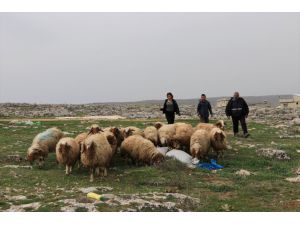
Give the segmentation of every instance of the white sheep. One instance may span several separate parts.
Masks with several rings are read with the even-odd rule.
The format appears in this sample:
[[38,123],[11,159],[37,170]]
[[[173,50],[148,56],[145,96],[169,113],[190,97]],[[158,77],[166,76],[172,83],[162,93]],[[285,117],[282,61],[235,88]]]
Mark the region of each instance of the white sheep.
[[211,147],[210,140],[209,132],[208,131],[203,129],[198,129],[200,130],[196,130],[191,137],[190,144],[190,152],[193,158],[202,159],[204,159],[208,154]]
[[32,143],[31,147],[28,148],[27,155],[27,160],[32,164],[37,158],[39,161],[38,163],[41,167],[44,163],[45,158],[47,157],[49,152],[54,152],[56,147],[56,145],[58,142],[63,136],[64,135],[62,131],[55,127],[53,128],[47,129],[47,130],[35,136]]

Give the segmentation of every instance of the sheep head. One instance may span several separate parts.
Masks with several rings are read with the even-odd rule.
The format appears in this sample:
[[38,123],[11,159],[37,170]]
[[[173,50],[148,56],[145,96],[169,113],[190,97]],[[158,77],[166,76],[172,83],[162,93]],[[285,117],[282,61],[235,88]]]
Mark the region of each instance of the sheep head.
[[99,133],[104,131],[96,124],[93,124],[90,129],[89,133],[87,134],[91,135],[89,134],[94,134]]
[[159,129],[164,125],[160,122],[156,122],[154,125],[154,127],[158,130]]
[[109,142],[110,145],[116,145],[117,144],[117,140],[115,136],[112,134],[108,134],[106,137],[108,142]]
[[152,154],[151,159],[151,164],[155,165],[156,166],[163,162],[165,159],[164,155],[159,152],[156,152]]
[[91,158],[89,159],[93,158],[94,154],[95,156],[95,151],[96,143],[95,145],[94,141],[90,141],[92,142],[85,142],[82,144],[81,153],[82,154],[86,154],[88,158]]
[[32,163],[37,159],[42,156],[42,157],[44,156],[43,151],[39,146],[31,146],[28,150],[27,156],[27,160],[28,160],[30,164],[34,164]]
[[210,136],[211,143],[212,145],[215,150],[227,149],[226,140],[226,135],[224,131],[223,131],[219,128],[216,128],[212,129]]
[[201,145],[198,143],[194,143],[190,148],[191,152],[193,157],[197,157],[195,158],[200,159],[201,157],[201,150],[200,152]]
[[220,120],[214,125],[224,131],[225,129],[225,127],[226,123],[222,120]]

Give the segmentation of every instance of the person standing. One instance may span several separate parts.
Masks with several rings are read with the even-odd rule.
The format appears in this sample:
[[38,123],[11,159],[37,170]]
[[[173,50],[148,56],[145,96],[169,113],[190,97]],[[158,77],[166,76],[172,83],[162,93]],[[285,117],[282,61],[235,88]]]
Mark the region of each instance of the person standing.
[[243,130],[244,136],[245,138],[249,137],[250,133],[249,135],[247,128],[246,119],[248,116],[249,112],[249,108],[246,102],[243,98],[240,97],[239,92],[234,92],[234,93],[233,97],[229,100],[227,105],[226,108],[226,114],[229,119],[230,115],[232,119],[234,136],[238,136],[237,135],[239,131],[239,121],[241,124],[241,126]]
[[213,115],[212,110],[210,102],[206,100],[206,95],[204,94],[202,94],[200,100],[198,104],[197,111],[198,116],[200,117],[200,121],[205,123],[209,123],[209,113],[212,117]]
[[173,97],[173,94],[170,92],[167,93],[167,98],[164,103],[163,108],[161,108],[161,109],[165,115],[167,120],[168,124],[173,124],[175,120],[175,113],[180,116],[180,113],[178,105],[176,101]]

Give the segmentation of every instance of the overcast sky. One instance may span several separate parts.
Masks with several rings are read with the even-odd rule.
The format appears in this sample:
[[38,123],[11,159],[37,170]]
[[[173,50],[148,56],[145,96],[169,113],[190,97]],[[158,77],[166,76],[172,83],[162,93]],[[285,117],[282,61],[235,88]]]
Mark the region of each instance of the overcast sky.
[[195,98],[202,93],[212,96],[227,96],[237,89],[243,96],[300,93],[300,13],[0,13],[0,102],[61,103],[80,103],[118,101],[130,101],[152,99],[163,99],[167,91],[172,91],[176,99]]

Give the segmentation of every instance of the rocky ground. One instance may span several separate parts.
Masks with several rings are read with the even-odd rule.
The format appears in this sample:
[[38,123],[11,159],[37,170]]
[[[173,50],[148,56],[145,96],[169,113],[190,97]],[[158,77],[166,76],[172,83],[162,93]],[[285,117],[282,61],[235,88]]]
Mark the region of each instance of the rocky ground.
[[[162,118],[164,117],[160,109],[162,104],[148,103],[133,103],[89,104],[61,104],[57,105],[53,104],[22,104],[4,103],[0,105],[0,118],[35,118],[71,117],[85,116],[89,117],[94,116],[117,116],[122,118],[133,119],[141,118],[145,119],[156,118]],[[274,124],[279,124],[283,122],[287,122],[300,117],[300,108],[296,109],[284,109],[279,107],[265,106],[259,106],[251,105],[250,110],[249,119],[258,122],[266,122],[270,121]],[[186,119],[197,118],[196,111],[196,104],[181,104],[180,107],[181,115],[180,119]],[[224,108],[213,108],[215,119],[222,119],[226,118],[224,111]]]

